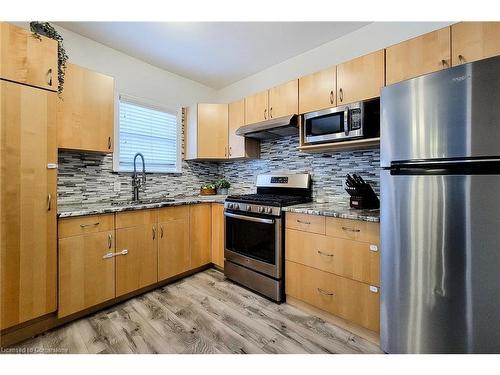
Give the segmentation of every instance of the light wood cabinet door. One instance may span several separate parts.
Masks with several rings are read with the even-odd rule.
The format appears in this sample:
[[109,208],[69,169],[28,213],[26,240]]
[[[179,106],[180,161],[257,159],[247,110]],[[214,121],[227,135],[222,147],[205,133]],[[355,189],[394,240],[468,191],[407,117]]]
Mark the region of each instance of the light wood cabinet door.
[[155,283],[158,281],[158,237],[157,224],[146,225],[124,228],[116,230],[116,254],[115,258],[116,268],[116,297],[121,296]]
[[426,74],[451,67],[450,27],[446,27],[397,44],[386,49],[386,81],[387,85],[391,84]]
[[68,237],[59,240],[59,299],[58,314],[60,318],[99,304],[115,297],[115,264],[113,254],[115,252],[114,231],[108,231]]
[[65,149],[111,153],[113,149],[114,125],[114,79],[110,77],[73,64],[68,64],[65,77],[64,90],[57,106],[58,148]]
[[206,204],[198,204],[190,206],[190,242],[191,264],[190,268],[193,269],[211,263],[211,203]]
[[288,229],[286,231],[286,259],[298,263],[332,273],[355,280],[371,284],[371,285],[380,286],[380,268],[379,249],[378,245],[315,234]]
[[336,97],[336,66],[299,78],[299,113],[301,114],[320,110],[335,106],[337,102]]
[[337,105],[341,105],[364,100],[379,97],[381,88],[385,85],[384,58],[384,51],[380,50],[354,59],[341,64],[337,65]]
[[500,22],[462,22],[451,26],[452,56],[452,65],[454,66],[478,60],[500,55]]
[[286,294],[305,302],[309,304],[353,322],[373,331],[379,331],[380,308],[379,305],[379,289],[366,284],[309,267],[290,261],[285,262],[286,271],[285,275],[286,279],[285,286],[286,290]]
[[269,119],[268,106],[269,108],[269,94],[268,89],[259,93],[249,96],[245,98],[245,125],[261,122]]
[[198,104],[198,132],[197,136],[198,142],[198,158],[203,159],[223,159],[228,158],[228,104]]
[[182,206],[180,207],[165,208],[159,210],[159,221],[158,262],[158,280],[160,281],[180,274],[189,270],[190,264],[189,227],[189,206]]
[[57,91],[58,87],[58,45],[56,41],[42,36],[38,38],[34,37],[32,32],[4,22],[0,24],[0,78],[33,86],[53,91]]
[[236,130],[245,124],[245,103],[244,99],[239,101],[228,104],[228,114],[229,136],[229,159],[244,158],[258,158],[260,154],[260,144],[258,140],[244,137],[236,134]]
[[211,213],[212,230],[211,251],[211,259],[212,263],[224,269],[224,249],[225,245],[224,218],[224,204],[212,204]]
[[0,81],[0,220],[1,224],[0,241],[0,330],[46,314],[56,310],[57,286],[57,257],[56,188],[57,170],[48,168],[48,163],[57,163],[57,150],[55,142],[55,107],[56,93],[6,81]]
[[269,119],[277,118],[298,113],[298,80],[296,79],[287,83],[274,87],[269,90]]

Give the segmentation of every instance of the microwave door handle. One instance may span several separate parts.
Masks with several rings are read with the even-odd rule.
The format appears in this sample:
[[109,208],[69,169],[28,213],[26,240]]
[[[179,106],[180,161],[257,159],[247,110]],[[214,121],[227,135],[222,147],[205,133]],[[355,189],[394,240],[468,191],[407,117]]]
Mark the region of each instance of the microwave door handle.
[[273,224],[276,222],[272,219],[267,219],[250,216],[234,214],[232,213],[225,212],[224,215],[226,217],[234,218],[243,220],[248,221],[262,223],[269,224]]
[[344,117],[343,115],[344,123],[344,131],[346,136],[348,136],[350,131],[349,111],[349,107],[345,107],[344,112]]

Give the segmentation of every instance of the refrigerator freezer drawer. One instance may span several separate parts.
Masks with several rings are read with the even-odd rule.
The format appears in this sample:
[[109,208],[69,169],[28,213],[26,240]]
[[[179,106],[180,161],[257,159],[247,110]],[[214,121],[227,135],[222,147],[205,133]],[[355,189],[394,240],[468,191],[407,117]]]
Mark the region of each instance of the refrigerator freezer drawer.
[[500,353],[500,175],[391,175],[389,170],[382,170],[381,175],[381,289],[381,348],[390,353]]

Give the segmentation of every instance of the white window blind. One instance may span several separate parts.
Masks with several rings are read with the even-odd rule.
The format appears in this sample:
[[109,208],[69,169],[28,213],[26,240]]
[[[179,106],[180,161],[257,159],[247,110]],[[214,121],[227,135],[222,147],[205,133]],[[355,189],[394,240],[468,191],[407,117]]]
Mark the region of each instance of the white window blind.
[[[178,127],[177,114],[120,96],[119,101],[119,153],[118,157],[119,171],[133,172],[133,159],[135,154],[139,152],[144,156],[147,172],[179,172],[179,160]],[[139,158],[137,166],[142,169],[142,165]]]

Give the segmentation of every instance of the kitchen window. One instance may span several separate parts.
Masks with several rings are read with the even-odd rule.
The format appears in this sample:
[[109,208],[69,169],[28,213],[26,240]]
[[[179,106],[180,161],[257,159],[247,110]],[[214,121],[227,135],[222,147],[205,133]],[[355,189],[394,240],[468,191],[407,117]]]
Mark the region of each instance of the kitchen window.
[[[139,152],[144,156],[147,172],[166,173],[181,173],[180,136],[181,123],[178,115],[179,111],[173,110],[138,99],[126,96],[120,94],[118,101],[117,145],[114,157],[114,170],[120,172],[133,172],[133,156]],[[139,160],[139,169],[142,166]]]

